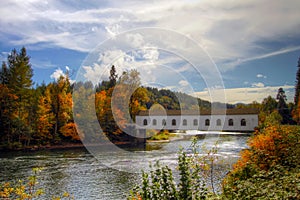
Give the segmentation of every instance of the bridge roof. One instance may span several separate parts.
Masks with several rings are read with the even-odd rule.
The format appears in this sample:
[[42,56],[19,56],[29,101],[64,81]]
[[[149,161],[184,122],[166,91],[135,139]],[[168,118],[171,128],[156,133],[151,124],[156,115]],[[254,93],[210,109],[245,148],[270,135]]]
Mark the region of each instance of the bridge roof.
[[142,110],[136,115],[139,116],[149,116],[149,111],[151,115],[161,116],[164,115],[172,116],[185,115],[229,115],[241,115],[258,114],[259,112],[259,110],[254,108],[245,108],[243,109],[227,109],[213,110],[213,114],[210,110],[167,110]]

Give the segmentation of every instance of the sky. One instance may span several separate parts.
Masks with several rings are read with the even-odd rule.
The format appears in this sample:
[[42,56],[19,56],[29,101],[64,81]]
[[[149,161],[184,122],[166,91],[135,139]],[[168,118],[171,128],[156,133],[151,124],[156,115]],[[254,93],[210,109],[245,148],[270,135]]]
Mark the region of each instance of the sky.
[[143,85],[169,89],[184,92],[211,101],[223,101],[229,103],[249,103],[255,101],[260,102],[269,95],[276,97],[278,88],[282,87],[286,93],[288,101],[293,101],[297,67],[300,54],[300,1],[290,0],[283,1],[277,0],[248,0],[240,1],[229,0],[225,1],[217,0],[159,0],[143,1],[133,0],[129,1],[111,0],[50,0],[46,1],[30,0],[25,1],[17,0],[0,1],[0,61],[6,61],[7,56],[14,48],[18,50],[22,47],[26,47],[34,72],[33,80],[36,84],[49,83],[64,73],[69,70],[72,81],[89,80],[95,83],[108,78],[110,68],[113,63],[116,67],[118,74],[131,69],[136,69],[140,72]]

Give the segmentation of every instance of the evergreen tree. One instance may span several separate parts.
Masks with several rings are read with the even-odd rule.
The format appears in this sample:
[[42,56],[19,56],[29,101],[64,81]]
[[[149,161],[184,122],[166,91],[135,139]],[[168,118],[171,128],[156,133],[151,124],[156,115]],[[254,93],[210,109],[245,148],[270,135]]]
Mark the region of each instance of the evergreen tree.
[[8,83],[9,74],[9,70],[5,62],[4,63],[3,61],[2,66],[0,73],[0,84],[2,84],[7,85]]
[[116,70],[114,65],[113,64],[110,71],[109,82],[109,87],[114,87],[116,84],[118,76],[116,73]]
[[277,97],[276,98],[278,101],[277,108],[279,113],[282,117],[282,124],[288,124],[292,123],[290,111],[289,110],[286,103],[286,99],[285,90],[284,92],[283,88],[279,88],[278,91]]
[[21,97],[21,99],[28,97],[29,95],[27,94],[28,90],[30,90],[33,85],[32,76],[33,78],[33,71],[31,67],[30,61],[30,57],[27,54],[25,47],[23,47],[19,53],[14,49],[8,57],[8,64],[10,73],[8,79],[9,77],[8,83],[10,88],[12,88],[17,95]]
[[293,119],[297,122],[295,123],[300,124],[300,108],[299,101],[300,85],[300,58],[299,56],[298,65],[298,69],[296,75],[296,82],[295,89],[294,104],[295,106],[293,110]]
[[299,100],[300,86],[300,56],[299,58],[298,63],[298,67],[297,65],[298,69],[296,75],[296,80],[295,93],[294,102],[297,107],[297,105]]
[[20,144],[23,143],[23,145],[28,145],[30,140],[32,131],[31,127],[32,111],[31,113],[32,105],[32,89],[33,83],[32,79],[33,73],[30,62],[30,58],[27,54],[25,47],[23,47],[19,53],[14,49],[8,56],[6,65],[5,62],[2,66],[1,77],[1,82],[7,85],[12,94],[17,97],[15,101],[11,102],[11,106],[17,108],[17,110],[14,126],[11,131],[16,130],[14,131],[18,136],[18,141]]

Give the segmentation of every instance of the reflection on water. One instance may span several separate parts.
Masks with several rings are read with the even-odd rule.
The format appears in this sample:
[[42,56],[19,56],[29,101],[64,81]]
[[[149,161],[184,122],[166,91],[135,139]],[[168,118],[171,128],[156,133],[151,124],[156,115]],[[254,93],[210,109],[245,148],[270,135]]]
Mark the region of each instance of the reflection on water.
[[[180,140],[167,143],[159,143],[147,144],[147,151],[132,156],[132,152],[120,154],[98,152],[96,158],[83,148],[76,149],[30,152],[20,152],[0,153],[0,182],[17,180],[18,179],[24,179],[30,175],[32,167],[43,167],[43,171],[39,174],[39,180],[41,187],[45,188],[47,194],[54,195],[60,194],[65,191],[72,193],[76,199],[125,199],[128,192],[134,185],[140,181],[140,173],[127,173],[128,169],[132,169],[137,172],[148,169],[149,162],[154,162],[158,159],[162,164],[166,164],[174,170],[177,163],[177,154],[180,147],[182,147],[188,151],[190,147],[191,141],[187,140]],[[218,156],[231,163],[234,163],[238,157],[239,152],[246,147],[247,136],[219,136],[208,137],[201,137],[198,141],[199,146],[205,145],[207,149],[212,148],[217,142],[218,146]],[[101,163],[110,163],[111,167],[105,166]],[[117,169],[123,169],[123,171],[115,170]]]

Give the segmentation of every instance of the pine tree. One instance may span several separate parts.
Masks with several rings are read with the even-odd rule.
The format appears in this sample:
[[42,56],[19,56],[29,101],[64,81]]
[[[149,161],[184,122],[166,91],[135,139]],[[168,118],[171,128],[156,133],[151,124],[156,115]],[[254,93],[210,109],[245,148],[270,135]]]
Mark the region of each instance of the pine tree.
[[9,74],[9,70],[5,62],[4,63],[3,61],[2,66],[0,73],[0,84],[7,85],[8,83]]
[[298,105],[299,98],[300,88],[300,56],[299,58],[298,63],[298,67],[297,65],[298,69],[296,75],[296,79],[295,94],[294,101],[295,105]]
[[300,124],[300,112],[299,101],[300,85],[300,58],[299,56],[298,64],[298,68],[296,76],[295,94],[294,99],[294,104],[295,106],[293,110],[293,119],[297,122],[295,123]]
[[114,87],[116,84],[118,76],[116,73],[116,70],[114,65],[112,65],[110,72],[109,83],[109,87]]
[[25,47],[23,47],[19,53],[14,48],[8,56],[6,65],[5,62],[2,66],[1,77],[1,82],[6,85],[13,95],[17,97],[15,101],[11,102],[12,106],[17,108],[16,116],[14,119],[14,127],[11,128],[11,131],[15,132],[18,136],[17,140],[20,144],[23,143],[23,145],[28,145],[32,131],[31,129],[32,117],[29,115],[32,114],[31,109],[32,108],[31,101],[33,81],[32,82],[33,71],[30,62],[30,58],[27,54]]
[[286,98],[285,91],[284,92],[283,88],[279,88],[278,91],[277,97],[275,98],[279,101],[278,102],[277,106],[278,112],[282,117],[282,124],[288,124],[292,123],[290,112],[287,106],[286,102]]

